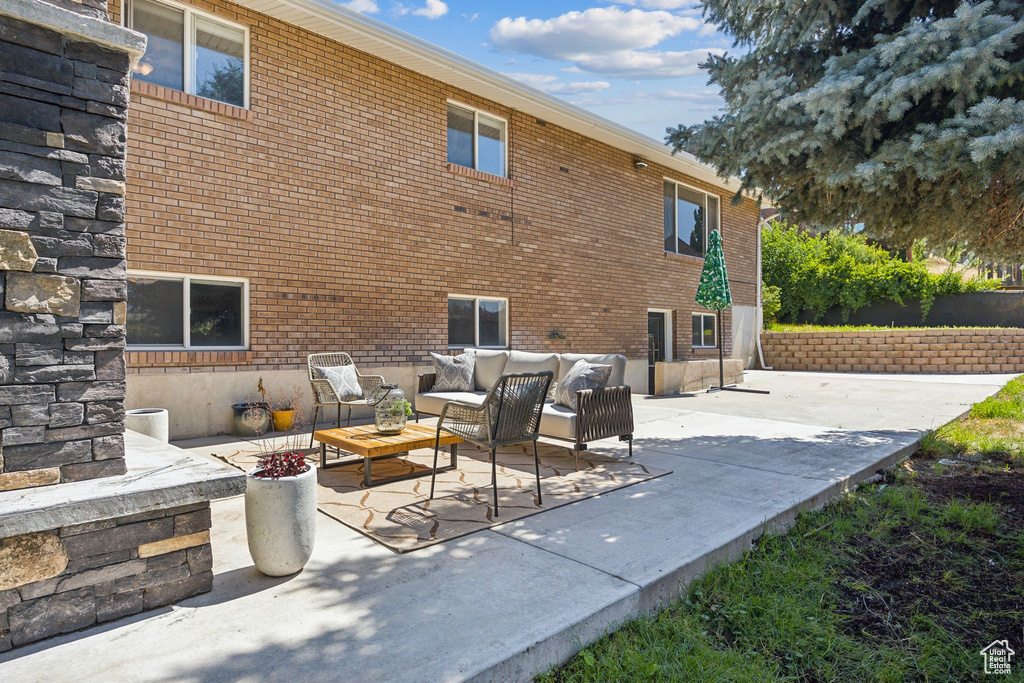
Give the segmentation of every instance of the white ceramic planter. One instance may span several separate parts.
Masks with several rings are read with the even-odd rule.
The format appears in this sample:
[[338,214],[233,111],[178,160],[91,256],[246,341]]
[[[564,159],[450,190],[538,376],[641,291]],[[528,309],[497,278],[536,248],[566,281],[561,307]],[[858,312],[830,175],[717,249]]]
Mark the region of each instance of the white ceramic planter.
[[309,470],[297,476],[277,479],[265,479],[254,476],[255,469],[248,473],[245,497],[246,528],[250,554],[258,570],[269,576],[283,576],[293,574],[302,569],[310,557],[314,546],[316,530],[317,475],[315,467],[310,466]]
[[135,409],[126,411],[125,418],[125,428],[151,437],[168,444],[169,433],[168,428],[168,411],[164,409]]

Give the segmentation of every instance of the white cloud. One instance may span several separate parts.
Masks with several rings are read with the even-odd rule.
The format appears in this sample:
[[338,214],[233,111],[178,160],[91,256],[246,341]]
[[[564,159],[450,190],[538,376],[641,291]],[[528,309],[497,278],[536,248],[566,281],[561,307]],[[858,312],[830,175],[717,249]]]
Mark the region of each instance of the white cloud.
[[394,2],[392,9],[392,13],[397,16],[403,16],[411,13],[418,16],[423,16],[430,19],[436,19],[444,15],[448,12],[448,6],[443,0],[426,0],[426,4],[419,9],[415,9],[401,2]]
[[617,0],[619,4],[623,4],[633,6],[638,6],[646,9],[661,10],[667,10],[692,9],[694,3],[690,0]]
[[466,19],[468,23],[474,22],[481,17],[479,12],[476,12],[470,15],[465,13],[460,16]]
[[557,76],[545,74],[509,73],[507,75],[526,84],[552,94],[563,95],[588,95],[602,91],[610,87],[610,83],[603,81],[577,82],[560,82]]
[[442,0],[426,0],[425,6],[419,9],[413,10],[412,14],[426,17],[430,19],[436,19],[444,15],[448,12],[448,5]]
[[347,2],[342,3],[342,6],[357,12],[368,13],[374,13],[378,12],[380,8],[375,0],[350,0]]
[[523,52],[556,59],[565,59],[574,54],[617,51],[650,47],[685,30],[698,30],[702,23],[691,17],[684,17],[661,11],[649,12],[637,9],[624,11],[615,6],[604,8],[591,8],[581,12],[573,11],[548,20],[507,17],[499,20],[491,30],[491,40],[500,50]]
[[685,31],[702,32],[705,26],[698,18],[677,15],[666,11],[625,10],[612,6],[605,8],[593,8],[580,12],[570,12],[548,20],[506,17],[496,23],[490,33],[493,44],[501,51],[526,53],[550,59],[570,61],[577,69],[619,78],[668,78],[697,74],[700,64],[710,51],[720,55],[721,49],[702,49],[683,51],[660,51],[648,49]]
[[576,55],[573,60],[581,69],[613,77],[637,79],[670,78],[699,74],[699,64],[707,59],[708,53],[723,54],[725,50],[715,49],[697,49],[688,51],[648,51],[626,50],[604,54],[586,54]]

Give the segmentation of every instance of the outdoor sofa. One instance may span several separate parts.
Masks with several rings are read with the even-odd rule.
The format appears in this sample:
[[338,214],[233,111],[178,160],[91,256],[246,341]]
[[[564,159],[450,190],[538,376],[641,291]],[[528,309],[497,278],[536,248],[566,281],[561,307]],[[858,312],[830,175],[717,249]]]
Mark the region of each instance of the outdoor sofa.
[[517,351],[482,349],[466,349],[475,351],[474,378],[475,391],[469,392],[434,392],[435,373],[420,374],[415,402],[416,420],[421,415],[438,416],[449,400],[480,406],[490,388],[504,374],[552,371],[557,382],[561,380],[572,366],[581,359],[594,364],[612,365],[612,370],[606,387],[577,392],[577,410],[556,404],[549,397],[543,407],[540,425],[540,436],[571,442],[578,470],[580,452],[586,450],[589,442],[616,436],[629,443],[629,455],[632,456],[633,413],[630,388],[625,382],[626,357],[618,354],[537,353]]

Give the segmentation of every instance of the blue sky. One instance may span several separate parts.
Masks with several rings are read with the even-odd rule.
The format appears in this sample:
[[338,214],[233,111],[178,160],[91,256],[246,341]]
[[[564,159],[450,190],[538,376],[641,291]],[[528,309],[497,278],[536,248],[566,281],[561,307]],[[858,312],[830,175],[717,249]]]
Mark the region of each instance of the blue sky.
[[707,85],[707,76],[696,67],[709,51],[725,52],[732,43],[713,26],[704,24],[692,0],[621,0],[617,2],[594,0],[519,0],[515,2],[484,2],[469,0],[337,0],[342,4],[556,95],[603,116],[662,141],[666,126],[701,122],[718,112],[721,102],[716,89]]

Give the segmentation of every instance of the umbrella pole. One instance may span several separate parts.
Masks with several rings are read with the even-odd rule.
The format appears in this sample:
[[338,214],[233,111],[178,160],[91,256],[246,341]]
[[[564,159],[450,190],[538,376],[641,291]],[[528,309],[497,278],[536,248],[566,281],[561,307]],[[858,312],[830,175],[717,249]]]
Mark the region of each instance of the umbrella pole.
[[719,309],[717,317],[716,315],[718,326],[718,335],[717,339],[719,350],[720,380],[719,386],[722,390],[725,388],[724,377],[724,362],[723,355],[724,339],[722,333],[722,320],[724,311]]
[[723,311],[719,310],[717,315],[718,321],[718,336],[717,340],[719,351],[720,375],[720,381],[719,386],[708,389],[708,393],[719,391],[728,391],[759,394],[770,394],[771,391],[741,388],[734,386],[726,386],[724,382],[724,360],[723,356],[724,350],[724,341],[722,333],[722,323]]

